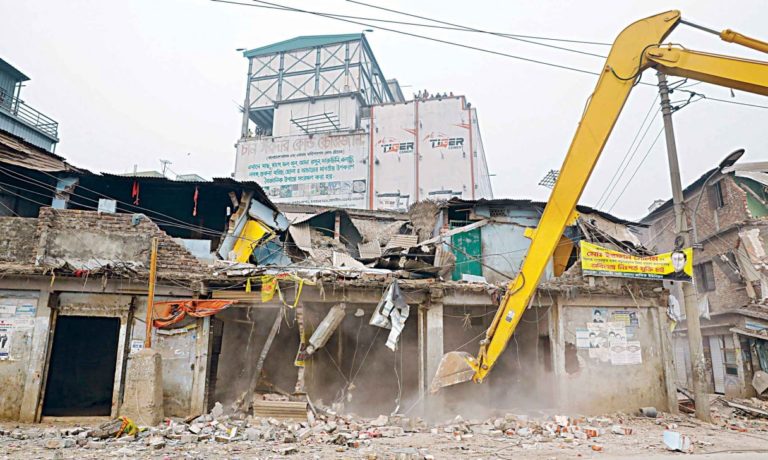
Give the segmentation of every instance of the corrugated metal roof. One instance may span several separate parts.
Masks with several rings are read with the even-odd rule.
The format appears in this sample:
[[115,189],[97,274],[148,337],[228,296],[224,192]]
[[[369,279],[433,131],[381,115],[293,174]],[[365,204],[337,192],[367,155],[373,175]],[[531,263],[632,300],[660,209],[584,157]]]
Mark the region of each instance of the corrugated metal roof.
[[25,141],[21,138],[0,129],[0,163],[10,164],[33,170],[50,172],[76,170],[65,162],[63,158]]
[[399,235],[401,234],[392,236],[385,249],[396,248],[402,248],[407,249],[416,246],[418,242],[418,235]]
[[246,57],[251,57],[278,53],[293,50],[311,48],[350,41],[359,40],[364,37],[362,33],[356,33],[352,34],[317,35],[309,36],[300,36],[254,49],[248,50],[242,54]]
[[381,257],[382,253],[381,248],[379,245],[378,241],[373,241],[366,243],[358,243],[358,250],[361,259],[369,260],[370,259],[375,259]]
[[102,177],[131,183],[136,180],[142,183],[149,183],[163,184],[169,187],[192,187],[199,186],[201,191],[208,187],[227,187],[248,189],[254,191],[254,198],[267,206],[274,211],[278,211],[278,209],[265,193],[259,183],[252,181],[238,181],[229,177],[217,178],[213,178],[209,181],[176,181],[163,177],[135,177],[109,173],[104,172],[97,174],[87,171],[81,171],[81,175],[86,176]]
[[0,71],[9,74],[10,76],[18,81],[27,81],[31,79],[24,74],[15,67],[0,57]]
[[122,176],[130,177],[147,178],[165,178],[166,176],[159,172],[154,170],[147,171],[139,171],[127,173],[121,173],[115,175]]
[[[528,199],[508,199],[504,198],[494,199],[465,200],[460,198],[453,198],[446,202],[447,207],[454,207],[464,205],[475,206],[479,205],[492,206],[532,206],[539,207],[543,209],[547,203]],[[620,218],[606,212],[584,205],[577,205],[577,212],[584,214],[596,213],[611,222],[640,227],[646,227],[649,225],[639,222],[635,222]]]

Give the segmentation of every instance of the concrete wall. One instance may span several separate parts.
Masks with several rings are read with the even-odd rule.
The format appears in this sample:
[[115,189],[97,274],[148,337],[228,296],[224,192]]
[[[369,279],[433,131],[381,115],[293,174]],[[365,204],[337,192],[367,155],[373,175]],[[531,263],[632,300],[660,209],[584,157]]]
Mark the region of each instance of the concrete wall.
[[[666,325],[659,322],[665,311],[655,306],[645,307],[618,306],[615,299],[592,296],[588,302],[574,305],[572,300],[563,300],[562,305],[558,305],[559,323],[562,333],[565,372],[559,382],[561,386],[560,395],[566,406],[572,409],[594,414],[616,411],[630,411],[643,406],[653,406],[661,410],[669,409],[666,381],[667,375],[673,368],[665,369],[665,360],[671,363],[673,358],[670,348],[663,341],[662,332]],[[603,327],[608,328],[614,320],[629,313],[635,314],[637,326],[623,327],[626,332],[628,346],[639,345],[639,355],[622,357],[616,345],[590,348],[589,339],[582,339],[584,332]],[[605,323],[593,323],[595,309],[599,309]]]
[[[275,112],[273,136],[245,139],[238,142],[234,178],[260,181],[274,202],[298,202],[347,207],[398,210],[404,211],[414,202],[428,199],[438,201],[457,196],[467,199],[492,198],[491,183],[475,109],[468,108],[463,95],[399,103],[375,105],[370,108],[371,116],[363,118],[358,101],[352,98],[324,99],[313,102],[305,101],[279,105]],[[341,128],[338,133],[309,136],[289,120],[325,112],[339,113]],[[339,155],[334,150],[344,151],[342,157],[354,156],[354,164],[345,164],[337,172],[322,170],[318,178],[307,178],[301,159],[310,155],[312,159],[324,158],[317,151],[326,149],[331,157]],[[367,193],[365,197],[344,197],[331,199],[311,190],[304,190],[304,184],[325,183],[346,182],[356,180],[359,188],[364,184]],[[328,137],[333,141],[316,141]]]
[[[78,279],[58,277],[52,281],[50,277],[6,277],[0,280],[0,332],[9,336],[8,359],[0,359],[0,419],[17,420],[32,422],[38,419],[43,395],[47,369],[46,361],[49,347],[54,335],[55,316],[118,317],[120,321],[114,385],[112,416],[119,415],[121,405],[131,402],[122,400],[122,386],[128,356],[133,344],[134,351],[143,344],[145,327],[146,296],[134,294],[146,288],[146,284],[127,281],[108,281],[104,283],[102,279]],[[162,352],[164,373],[165,415],[185,417],[193,413],[202,413],[205,395],[205,374],[207,370],[209,319],[193,319],[188,322],[193,326],[178,333],[155,332],[152,346]],[[182,288],[159,285],[157,300],[188,298],[192,294]],[[15,286],[24,286],[30,289],[23,291],[8,288]]]
[[[359,126],[360,101],[355,97],[346,96],[329,99],[322,99],[314,102],[306,101],[289,102],[278,105],[274,112],[274,119],[272,136],[276,137],[306,135],[305,131],[290,120],[295,119],[300,120],[307,117],[328,114],[331,119],[336,120],[340,131],[356,130]],[[322,124],[314,118],[309,122],[300,123],[307,131],[312,132],[321,127],[326,131],[334,126],[326,120]]]
[[0,290],[0,336],[7,337],[6,347],[1,347],[8,351],[8,355],[0,354],[0,419],[18,420],[23,400],[25,383],[28,377],[33,357],[33,340],[36,334],[35,327],[35,316],[37,312],[38,292],[34,291]]
[[[162,359],[163,402],[164,416],[187,417],[192,413],[197,378],[205,378],[205,375],[199,376],[197,370],[205,373],[205,368],[199,369],[197,362],[199,357],[198,338],[208,336],[202,333],[204,327],[208,324],[206,320],[189,317],[173,327],[175,329],[153,329],[152,340],[152,348],[160,352]],[[132,354],[143,348],[143,343],[146,336],[146,319],[147,297],[136,297],[135,302],[135,310],[132,323],[132,333],[129,340],[130,353]],[[160,302],[166,300],[178,300],[178,297],[173,298],[156,297],[155,301]],[[131,404],[131,401],[123,401],[123,404]],[[202,351],[208,351],[206,346]]]

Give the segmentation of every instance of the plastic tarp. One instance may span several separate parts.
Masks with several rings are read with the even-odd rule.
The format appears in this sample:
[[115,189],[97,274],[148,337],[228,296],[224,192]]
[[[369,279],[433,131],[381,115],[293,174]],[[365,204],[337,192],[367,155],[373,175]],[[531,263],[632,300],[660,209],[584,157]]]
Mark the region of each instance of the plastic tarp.
[[181,300],[158,302],[154,304],[153,326],[157,328],[165,328],[181,321],[188,315],[195,317],[202,317],[211,316],[237,302],[232,300],[200,300],[187,299]]
[[368,324],[380,327],[390,329],[390,333],[387,340],[386,345],[390,350],[395,351],[397,347],[398,340],[409,314],[410,307],[406,302],[402,293],[396,280],[389,285],[376,308]]

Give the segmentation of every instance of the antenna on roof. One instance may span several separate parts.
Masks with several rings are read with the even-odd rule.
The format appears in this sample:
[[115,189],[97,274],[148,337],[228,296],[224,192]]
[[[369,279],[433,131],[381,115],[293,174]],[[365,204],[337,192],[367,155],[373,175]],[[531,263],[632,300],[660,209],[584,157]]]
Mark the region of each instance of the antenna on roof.
[[163,177],[166,177],[166,170],[168,169],[168,165],[172,164],[172,162],[168,160],[162,159],[159,160],[162,165],[162,170],[161,172]]

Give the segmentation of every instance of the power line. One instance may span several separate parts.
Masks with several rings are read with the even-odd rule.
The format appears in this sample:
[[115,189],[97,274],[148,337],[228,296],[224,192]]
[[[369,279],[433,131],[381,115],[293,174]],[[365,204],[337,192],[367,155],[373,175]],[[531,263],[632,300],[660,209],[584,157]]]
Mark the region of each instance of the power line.
[[[251,0],[255,2],[279,8],[288,11],[309,14],[315,16],[327,18],[371,28],[375,28],[403,35],[467,49],[518,60],[581,73],[591,75],[600,76],[600,73],[540,60],[525,57],[465,44],[395,29],[358,21],[346,19],[320,12],[300,9],[258,0]],[[227,0],[211,0],[212,2],[234,4],[244,6],[259,7],[259,5],[237,3]]]
[[[338,18],[365,20],[393,24],[454,31],[461,32],[478,32],[469,28],[462,26],[455,27],[395,20],[370,17],[363,16],[347,15],[335,13],[325,13]],[[480,33],[487,33],[509,38],[517,38],[534,40],[549,41],[568,43],[604,46],[611,46],[611,43],[590,41],[527,35],[498,32],[489,32],[483,31]],[[245,6],[251,6],[266,9],[290,11],[290,7],[261,5],[257,5],[227,0],[223,0],[219,3],[228,3]]]
[[[679,88],[678,87],[677,91],[685,92],[691,94],[691,96],[698,96],[703,99],[713,101],[738,105],[759,108],[768,109],[768,106],[763,106],[763,105],[747,103],[735,101],[731,101],[707,96],[707,95],[693,91],[688,90]],[[694,85],[690,85],[689,87]]]
[[640,162],[627,182],[624,187],[608,210],[609,213],[617,203],[626,190],[629,185],[632,181],[639,170],[651,152],[663,131],[663,126],[659,131],[654,140],[648,149],[646,153]]
[[[157,223],[160,223],[168,226],[185,229],[211,233],[215,236],[220,236],[223,232],[203,227],[198,227],[178,219],[148,209],[140,208],[149,213],[166,216],[175,220],[179,223],[156,218],[152,219]],[[0,165],[0,170],[15,179],[40,188],[52,191],[54,195],[58,191],[55,186],[43,182],[19,172],[14,171]],[[76,196],[94,203],[98,204],[98,200],[73,191],[66,193],[72,196]],[[129,205],[124,202],[88,189],[78,184],[78,187],[119,203]],[[74,200],[70,200],[72,203],[85,209],[98,210],[98,208],[92,205],[88,205]],[[30,190],[24,189],[26,191],[49,198],[49,194],[44,194]],[[47,203],[42,206],[49,206]],[[56,176],[51,175],[51,177],[56,178]],[[44,171],[38,171],[46,174]],[[5,184],[11,186],[11,184]],[[139,208],[137,206],[132,207]]]
[[[626,170],[625,162],[629,163],[634,156],[634,152],[630,158],[629,156],[631,151],[642,131],[648,118],[655,107],[655,103],[659,96],[658,93],[652,102],[630,145],[608,184],[604,189],[603,192],[596,203],[596,208],[599,208],[604,197],[606,201],[611,193],[607,190],[615,188],[614,179],[617,183],[623,174],[623,170],[620,175],[619,172],[623,166]],[[638,148],[645,136],[645,133],[638,144]],[[645,132],[647,135],[647,128]]]
[[[354,0],[347,0],[348,2],[364,6],[375,9],[424,20],[448,26],[453,30],[460,30],[490,35],[524,42],[581,54],[602,58],[608,58],[606,56],[588,52],[541,43],[534,41],[528,40],[517,35],[494,32],[470,27],[458,24],[418,15],[362,2]],[[611,45],[607,43],[599,43],[602,45]]]

